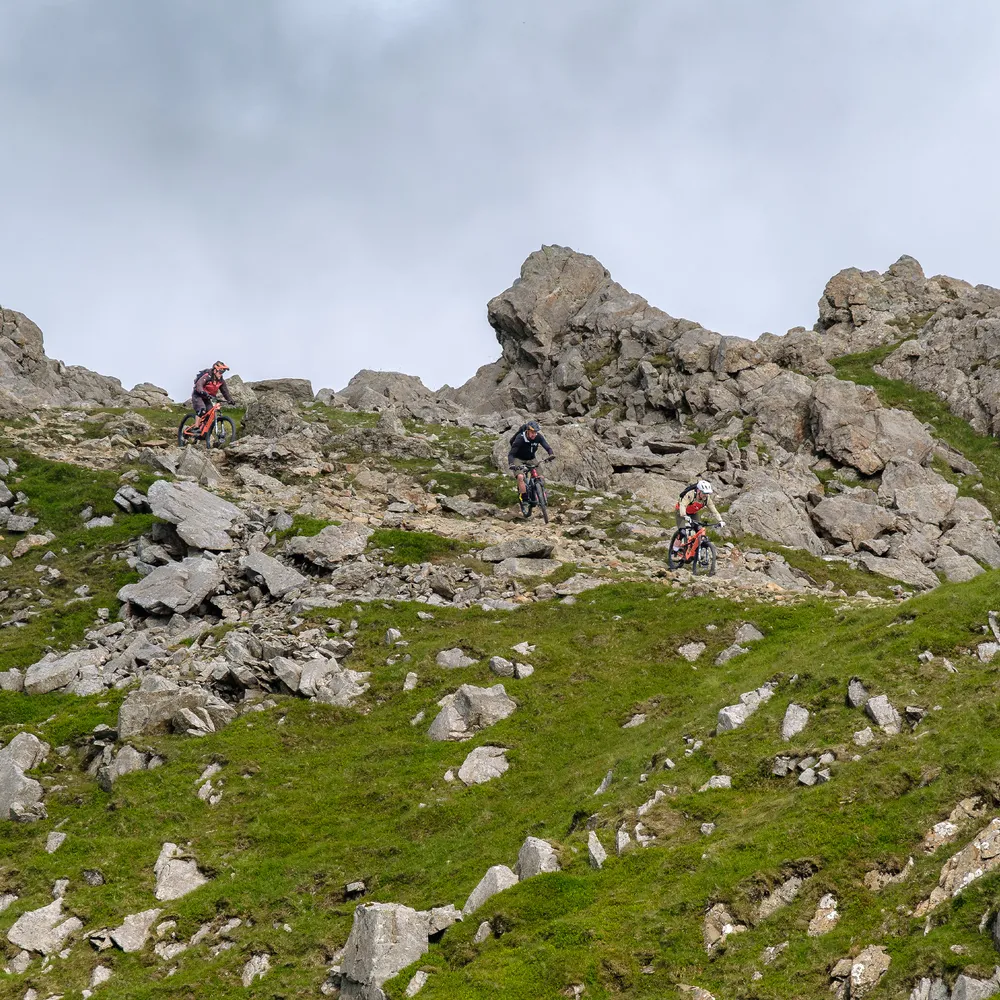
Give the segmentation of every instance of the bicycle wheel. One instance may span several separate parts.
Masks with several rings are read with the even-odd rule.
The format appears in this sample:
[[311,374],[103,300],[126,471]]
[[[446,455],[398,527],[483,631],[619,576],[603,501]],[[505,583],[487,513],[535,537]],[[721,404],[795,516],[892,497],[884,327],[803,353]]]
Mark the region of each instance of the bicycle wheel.
[[685,563],[684,554],[687,547],[683,544],[676,548],[674,547],[683,534],[679,528],[674,533],[670,539],[667,555],[668,567],[672,570],[676,570],[682,568]]
[[717,555],[715,546],[710,540],[704,539],[698,547],[693,564],[693,573],[710,576],[715,574],[717,563]]
[[197,435],[185,432],[192,430],[197,420],[197,416],[193,411],[184,416],[178,428],[178,446],[182,448],[189,444],[196,443],[199,439]]
[[539,480],[536,484],[536,494],[538,498],[538,504],[542,512],[543,518],[545,523],[549,523],[549,518],[547,504],[547,497],[543,482]]
[[223,448],[235,441],[236,434],[234,423],[229,417],[223,416],[218,416],[211,431],[207,436],[206,441],[208,448]]

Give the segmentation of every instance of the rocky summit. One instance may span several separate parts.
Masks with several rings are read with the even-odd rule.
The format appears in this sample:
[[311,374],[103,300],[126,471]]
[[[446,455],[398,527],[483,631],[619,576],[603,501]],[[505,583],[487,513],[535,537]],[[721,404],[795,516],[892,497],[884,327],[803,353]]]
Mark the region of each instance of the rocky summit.
[[[596,258],[551,245],[529,255],[515,281],[486,305],[501,355],[460,387],[432,391],[410,374],[362,370],[339,392],[285,372],[252,383],[231,379],[238,438],[223,448],[175,447],[183,406],[149,383],[127,391],[115,380],[47,358],[40,329],[19,312],[0,310],[0,993],[21,999],[250,997],[439,998],[897,998],[947,1000],[1000,996],[1000,744],[996,722],[1000,692],[1000,452],[1000,290],[925,273],[907,256],[882,273],[847,268],[825,286],[814,326],[744,340],[669,315],[619,285]],[[677,565],[670,552],[681,488],[710,480],[726,526],[707,532],[718,550],[713,574]],[[545,467],[549,519],[521,510],[506,459],[512,433],[537,418],[557,457]]]

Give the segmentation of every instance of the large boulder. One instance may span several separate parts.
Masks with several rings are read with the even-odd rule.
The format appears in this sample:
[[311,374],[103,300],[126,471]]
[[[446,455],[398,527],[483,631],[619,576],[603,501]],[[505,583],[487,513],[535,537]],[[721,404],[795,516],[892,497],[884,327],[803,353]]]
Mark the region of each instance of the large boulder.
[[184,614],[197,607],[216,591],[223,580],[223,573],[216,561],[203,557],[191,557],[179,562],[172,562],[158,567],[137,583],[126,585],[119,590],[118,599],[151,614],[168,615],[175,613]]
[[353,408],[366,411],[379,410],[402,404],[425,403],[433,399],[434,394],[426,387],[418,377],[395,372],[360,370],[350,381],[346,387],[337,394]]
[[892,505],[901,513],[916,521],[933,524],[940,524],[948,518],[955,506],[958,488],[945,480],[934,471],[911,461],[901,460],[889,462],[883,472],[881,485],[879,489],[879,498],[884,502]]
[[220,729],[236,718],[236,711],[211,693],[198,686],[182,687],[152,674],[144,679],[139,689],[130,693],[123,702],[119,710],[118,729],[120,738],[125,739],[142,734],[176,731],[187,732],[185,712],[194,712],[209,719],[213,728]]
[[797,548],[803,548],[814,554],[823,554],[824,548],[823,543],[816,534],[802,504],[797,503],[782,490],[775,482],[763,480],[758,482],[735,499],[725,516],[728,526],[738,534],[755,535],[764,539]]
[[246,384],[255,394],[270,393],[281,393],[290,397],[297,402],[312,402],[314,398],[313,388],[310,380],[297,378],[278,378],[251,382]]
[[826,497],[811,512],[812,519],[823,533],[839,543],[849,543],[856,547],[863,541],[874,539],[894,526],[896,519],[892,513],[877,504],[859,500],[847,495]]
[[822,376],[815,384],[812,406],[812,429],[816,448],[838,461],[851,466],[866,476],[878,473],[892,460],[907,459],[922,465],[934,451],[934,440],[911,413],[883,408],[874,389],[830,376]]
[[22,914],[11,927],[7,933],[8,940],[17,947],[25,951],[49,955],[55,954],[61,951],[69,937],[83,928],[83,922],[75,917],[64,918],[62,910],[64,900],[60,897],[44,907]]
[[463,909],[463,915],[467,916],[476,911],[494,896],[517,884],[519,880],[517,875],[509,868],[503,865],[497,865],[490,868],[477,885],[468,899]]
[[236,506],[193,483],[159,480],[148,489],[147,500],[155,516],[176,526],[178,536],[191,548],[214,551],[227,551],[233,548],[233,540],[229,533],[235,524],[243,519],[242,513]]
[[922,589],[932,589],[938,586],[940,582],[934,572],[918,559],[912,558],[885,558],[863,551],[851,556],[873,573]]
[[241,436],[248,437],[257,436],[272,440],[288,435],[301,433],[307,424],[298,411],[296,399],[287,393],[278,391],[257,392],[257,398],[247,406],[241,426]]
[[154,866],[154,874],[156,878],[154,893],[157,900],[168,901],[179,899],[207,883],[209,879],[200,871],[195,860],[187,855],[177,844],[167,842],[163,844],[160,853]]
[[[608,454],[607,445],[585,424],[553,425],[542,424],[543,434],[555,453],[555,461],[545,464],[541,470],[546,479],[556,482],[578,485],[594,489],[606,489],[610,483],[614,468]],[[493,462],[499,470],[506,472],[509,467],[507,456],[510,448],[510,439],[520,424],[514,424],[501,434],[493,449]],[[540,460],[548,457],[540,448],[536,457]]]
[[29,694],[43,694],[66,688],[76,680],[84,667],[95,667],[103,663],[106,655],[102,649],[76,651],[62,655],[50,653],[27,669],[24,679],[24,691]]
[[308,582],[306,577],[292,567],[287,566],[263,552],[254,552],[243,558],[240,565],[244,574],[254,581],[261,583],[274,598],[279,599],[300,588]]
[[425,954],[428,950],[429,915],[399,904],[385,903],[365,903],[355,909],[352,928],[346,944],[341,962],[342,983],[341,996],[346,1000],[384,1000],[385,995],[380,988],[384,983]]
[[463,741],[471,738],[478,732],[506,718],[516,710],[516,703],[507,695],[503,685],[498,684],[488,688],[481,688],[464,683],[454,694],[446,696],[439,703],[441,710],[428,731],[429,738],[436,741]]
[[359,555],[365,551],[369,539],[373,533],[373,529],[356,522],[348,522],[338,526],[328,526],[313,536],[294,536],[285,543],[285,552],[289,555],[302,558],[320,568],[329,568],[351,557]]

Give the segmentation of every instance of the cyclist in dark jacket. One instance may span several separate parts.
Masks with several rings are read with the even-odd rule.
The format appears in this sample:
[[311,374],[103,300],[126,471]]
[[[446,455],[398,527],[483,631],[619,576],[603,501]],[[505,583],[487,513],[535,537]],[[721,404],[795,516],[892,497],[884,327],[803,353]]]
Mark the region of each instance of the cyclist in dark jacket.
[[[540,431],[540,427],[537,421],[531,421],[521,426],[510,441],[510,449],[508,455],[508,463],[513,473],[515,464],[522,464],[533,461],[539,446],[543,447],[550,457],[554,457],[554,452]],[[519,495],[523,502],[525,494],[525,480],[523,471],[517,471],[516,474]]]
[[233,405],[233,401],[226,385],[224,373],[230,369],[222,361],[217,361],[211,369],[207,369],[200,373],[196,380],[192,394],[192,401],[195,412],[200,417],[212,403],[216,395],[220,393],[228,404]]

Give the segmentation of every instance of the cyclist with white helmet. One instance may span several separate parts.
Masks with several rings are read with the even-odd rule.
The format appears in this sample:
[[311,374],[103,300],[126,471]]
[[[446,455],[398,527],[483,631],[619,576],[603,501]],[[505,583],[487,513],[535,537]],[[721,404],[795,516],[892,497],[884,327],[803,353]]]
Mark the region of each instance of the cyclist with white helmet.
[[675,509],[678,529],[689,529],[696,518],[700,523],[702,510],[707,509],[709,513],[715,520],[715,527],[722,528],[726,526],[712,499],[713,487],[707,480],[703,479],[684,487],[682,491]]

